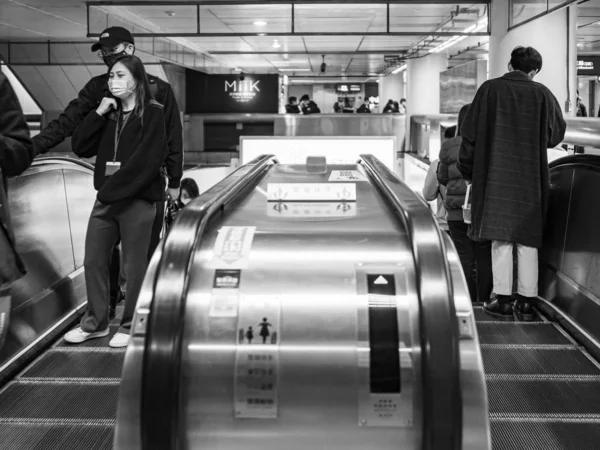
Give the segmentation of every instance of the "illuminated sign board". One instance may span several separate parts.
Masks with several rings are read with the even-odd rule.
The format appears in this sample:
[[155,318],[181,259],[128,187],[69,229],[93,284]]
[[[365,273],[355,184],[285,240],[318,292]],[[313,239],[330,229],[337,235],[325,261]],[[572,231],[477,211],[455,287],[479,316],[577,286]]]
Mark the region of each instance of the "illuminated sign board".
[[578,55],[577,66],[577,75],[581,76],[585,75],[600,76],[600,56],[584,56]]
[[255,75],[246,74],[242,76],[236,74],[226,75],[209,75],[198,72],[186,70],[186,112],[191,113],[278,113],[279,83],[278,75]]
[[362,91],[362,88],[360,84],[340,84],[336,85],[336,92],[339,93],[357,93]]

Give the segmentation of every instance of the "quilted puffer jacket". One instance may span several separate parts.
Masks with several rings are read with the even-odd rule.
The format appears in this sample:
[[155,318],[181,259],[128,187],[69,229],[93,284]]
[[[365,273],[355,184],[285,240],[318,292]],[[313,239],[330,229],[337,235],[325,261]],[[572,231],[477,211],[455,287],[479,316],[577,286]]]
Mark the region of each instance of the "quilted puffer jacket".
[[466,191],[466,183],[457,167],[458,154],[462,140],[459,135],[448,140],[442,145],[439,156],[440,162],[438,168],[437,177],[438,181],[441,185],[446,186],[446,195],[444,199],[444,205],[447,210],[447,221],[463,221],[462,206],[464,203]]

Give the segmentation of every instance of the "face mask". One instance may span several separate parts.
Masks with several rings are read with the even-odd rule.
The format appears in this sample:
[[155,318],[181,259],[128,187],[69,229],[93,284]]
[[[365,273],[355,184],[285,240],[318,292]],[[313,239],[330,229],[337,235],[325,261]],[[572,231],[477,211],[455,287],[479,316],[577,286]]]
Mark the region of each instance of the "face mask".
[[128,87],[128,83],[129,79],[112,79],[108,81],[108,85],[109,89],[114,96],[118,98],[126,97],[128,94],[133,93],[134,85],[130,90]]
[[106,55],[102,57],[103,60],[108,67],[111,68],[117,60],[123,56],[127,55],[127,53],[124,49],[123,51]]

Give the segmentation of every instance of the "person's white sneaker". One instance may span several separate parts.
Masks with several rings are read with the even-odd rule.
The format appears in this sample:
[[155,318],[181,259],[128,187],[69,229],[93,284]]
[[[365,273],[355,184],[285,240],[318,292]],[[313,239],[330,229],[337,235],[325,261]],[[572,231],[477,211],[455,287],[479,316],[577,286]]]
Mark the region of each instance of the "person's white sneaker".
[[64,340],[69,343],[76,344],[81,343],[87,340],[91,339],[104,337],[109,334],[109,329],[97,332],[84,332],[80,326],[68,332],[64,337]]
[[126,347],[128,344],[130,336],[129,334],[121,333],[116,333],[110,341],[109,346],[113,348],[117,348]]

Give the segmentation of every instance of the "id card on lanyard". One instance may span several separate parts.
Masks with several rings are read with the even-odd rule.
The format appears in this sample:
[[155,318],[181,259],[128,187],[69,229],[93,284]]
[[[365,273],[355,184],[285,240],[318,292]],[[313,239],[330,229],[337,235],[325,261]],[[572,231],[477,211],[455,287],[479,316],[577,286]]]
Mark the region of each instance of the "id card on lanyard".
[[116,161],[118,146],[121,135],[132,112],[129,112],[124,118],[121,127],[119,127],[119,124],[122,113],[120,110],[117,117],[117,124],[115,130],[114,145],[114,149],[113,160],[106,163],[105,176],[111,176],[119,170],[121,166],[121,162]]

